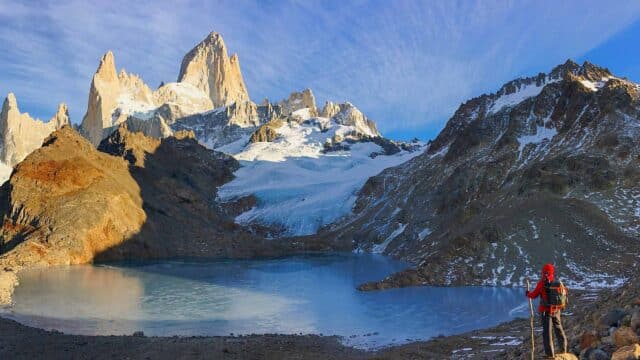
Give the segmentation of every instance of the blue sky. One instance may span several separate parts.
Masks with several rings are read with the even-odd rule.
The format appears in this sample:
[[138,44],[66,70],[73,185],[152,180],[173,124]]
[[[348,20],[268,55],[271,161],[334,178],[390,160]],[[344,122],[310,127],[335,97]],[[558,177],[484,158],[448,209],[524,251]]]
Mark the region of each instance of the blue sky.
[[117,66],[138,74],[153,88],[163,81],[175,81],[183,55],[214,29],[222,34],[230,51],[239,53],[241,67],[252,99],[257,102],[267,97],[275,102],[292,92],[308,87],[314,91],[320,105],[326,100],[351,101],[377,122],[382,132],[389,137],[406,139],[416,136],[422,139],[433,138],[460,103],[482,93],[496,91],[501,84],[516,77],[546,71],[569,58],[591,61],[610,68],[617,75],[640,81],[640,1],[354,1],[137,1],[93,1],[20,2],[0,0],[0,95],[15,92],[21,109],[46,120],[51,116],[59,102],[68,102],[73,123],[79,122],[85,112],[90,81],[101,55],[108,50],[114,50]]

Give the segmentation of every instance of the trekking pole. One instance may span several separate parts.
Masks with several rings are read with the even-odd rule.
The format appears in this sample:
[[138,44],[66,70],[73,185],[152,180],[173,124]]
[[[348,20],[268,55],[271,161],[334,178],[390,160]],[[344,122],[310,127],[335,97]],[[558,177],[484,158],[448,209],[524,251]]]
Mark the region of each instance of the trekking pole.
[[[531,337],[531,360],[534,360],[535,347],[534,332],[534,316],[532,299],[528,297],[530,312],[530,321]],[[527,292],[528,291],[530,291],[530,284],[529,279],[526,279]]]

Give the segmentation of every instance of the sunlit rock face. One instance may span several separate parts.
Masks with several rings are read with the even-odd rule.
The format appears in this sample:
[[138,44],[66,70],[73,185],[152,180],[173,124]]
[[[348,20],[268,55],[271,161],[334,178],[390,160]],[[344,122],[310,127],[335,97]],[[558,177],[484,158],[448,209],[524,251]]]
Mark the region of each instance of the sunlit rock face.
[[21,113],[18,107],[18,103],[14,94],[10,93],[5,100],[2,107],[2,111],[0,115],[0,161],[11,168],[21,161],[30,153],[41,146],[43,141],[49,134],[65,125],[69,124],[68,107],[64,104],[60,104],[55,115],[47,122],[40,121],[39,119],[34,119],[27,113]]
[[93,77],[89,92],[87,110],[80,127],[83,135],[96,147],[104,137],[109,135],[109,130],[115,125],[124,121],[129,113],[144,115],[154,108],[152,91],[138,76],[127,74],[123,69],[118,76],[116,69],[114,55],[110,50],[102,58],[96,72]]
[[88,101],[87,110],[80,127],[81,132],[95,147],[121,124],[126,122],[131,130],[140,131],[149,136],[160,138],[170,136],[173,132],[170,125],[180,118],[213,109],[213,105],[208,97],[203,91],[188,83],[171,83],[165,84],[155,91],[151,90],[140,77],[134,74],[129,74],[123,69],[117,74],[113,52],[108,51],[102,58],[91,84]]
[[380,137],[381,135],[377,128],[376,123],[364,115],[359,109],[349,102],[339,104],[328,101],[325,104],[320,114],[321,117],[330,118],[342,125],[354,127],[355,131],[359,136],[374,137]]
[[293,115],[297,115],[301,117],[317,117],[319,114],[316,105],[315,97],[310,89],[306,89],[300,92],[295,92],[291,93],[288,99],[282,101],[278,104],[280,109],[280,114],[284,116]]
[[190,83],[208,95],[214,107],[219,107],[229,105],[235,102],[242,102],[250,100],[241,72],[237,54],[228,57],[226,46],[221,35],[214,31],[184,56],[178,78],[178,82]]

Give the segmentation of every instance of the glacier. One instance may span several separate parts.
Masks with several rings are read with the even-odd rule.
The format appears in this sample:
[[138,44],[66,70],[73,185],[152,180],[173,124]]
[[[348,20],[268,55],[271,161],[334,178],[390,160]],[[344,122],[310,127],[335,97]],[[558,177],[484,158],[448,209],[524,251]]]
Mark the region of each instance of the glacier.
[[[370,141],[343,142],[346,146],[336,151],[326,151],[325,144],[336,138],[344,138],[355,131],[355,127],[340,124],[329,118],[308,118],[301,122],[288,122],[276,130],[278,136],[275,141],[250,143],[238,151],[238,143],[217,149],[230,153],[242,164],[241,168],[234,173],[235,179],[220,188],[218,196],[220,201],[230,201],[245,196],[254,195],[258,201],[255,207],[237,216],[236,221],[241,224],[258,223],[283,229],[282,236],[310,235],[315,233],[323,226],[333,222],[350,213],[356,200],[358,190],[363,186],[367,179],[387,168],[401,164],[422,153],[425,148],[410,152],[404,150],[392,155],[386,155],[380,146]],[[309,116],[302,112],[298,115]]]

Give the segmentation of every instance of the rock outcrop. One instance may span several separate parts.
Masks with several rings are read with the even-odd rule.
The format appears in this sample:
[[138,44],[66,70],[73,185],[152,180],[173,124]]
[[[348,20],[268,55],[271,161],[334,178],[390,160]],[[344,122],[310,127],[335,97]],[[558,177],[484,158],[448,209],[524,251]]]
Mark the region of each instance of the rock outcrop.
[[139,186],[129,172],[127,164],[124,160],[99,152],[70,127],[66,126],[51,134],[42,147],[32,153],[16,167],[9,181],[2,186],[0,193],[3,216],[0,264],[5,268],[16,270],[26,266],[68,265],[91,262],[97,254],[121,243],[139,231],[146,218],[142,205]]
[[354,135],[362,137],[381,137],[376,125],[375,122],[366,117],[359,109],[349,102],[338,104],[331,102],[326,102],[320,114],[320,116],[332,119],[333,120],[340,124],[354,127]]
[[190,83],[206,93],[215,107],[220,107],[250,100],[241,72],[237,54],[228,57],[226,46],[221,35],[213,31],[189,52],[185,56],[182,62],[178,78],[178,82]]
[[297,115],[303,118],[316,117],[319,115],[316,105],[315,97],[310,89],[306,89],[300,92],[295,92],[291,93],[288,99],[282,101],[278,104],[280,108],[280,115],[285,116],[295,115],[294,113],[301,111],[305,113],[298,113]]
[[14,166],[25,158],[30,153],[41,146],[44,139],[57,129],[69,124],[69,118],[68,109],[65,104],[60,104],[55,115],[46,123],[39,120],[31,118],[28,113],[20,113],[15,95],[11,92],[4,101],[0,115],[0,161],[10,167]]
[[271,142],[275,140],[278,135],[276,129],[280,128],[283,124],[283,120],[273,120],[258,128],[251,136],[249,141],[250,143],[261,142]]

